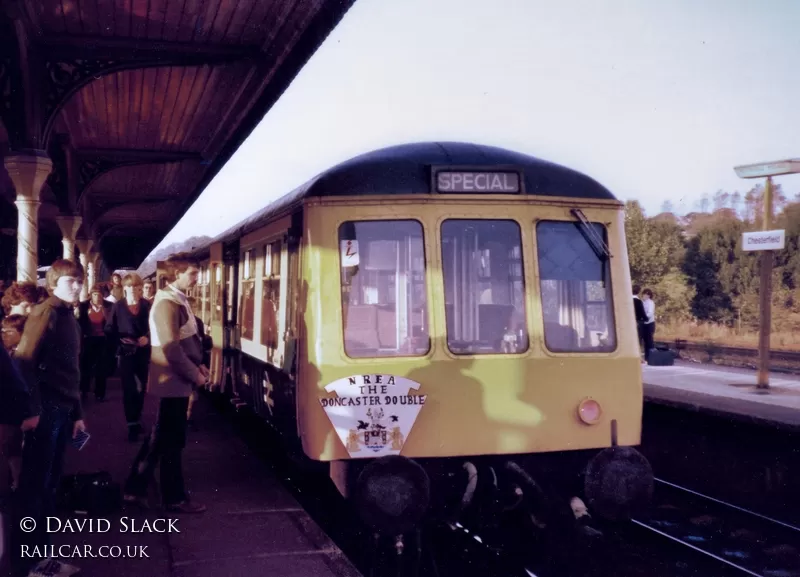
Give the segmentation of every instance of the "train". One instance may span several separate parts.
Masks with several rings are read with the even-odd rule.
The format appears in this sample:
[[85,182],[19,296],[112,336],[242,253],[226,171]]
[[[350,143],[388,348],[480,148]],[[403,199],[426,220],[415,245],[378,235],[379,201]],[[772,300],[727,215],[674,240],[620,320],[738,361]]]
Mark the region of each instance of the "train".
[[[214,342],[210,387],[241,410],[254,413],[277,431],[288,455],[316,470],[322,469],[367,524],[383,534],[404,534],[432,517],[456,519],[472,510],[486,511],[480,501],[504,504],[524,501],[541,528],[564,512],[614,521],[627,519],[648,505],[653,491],[653,469],[637,448],[641,440],[643,404],[642,373],[625,236],[623,203],[597,181],[575,170],[519,152],[469,142],[417,142],[371,151],[328,169],[190,253],[201,265],[198,285],[193,290],[197,310]],[[159,288],[169,283],[163,261],[151,275]]]

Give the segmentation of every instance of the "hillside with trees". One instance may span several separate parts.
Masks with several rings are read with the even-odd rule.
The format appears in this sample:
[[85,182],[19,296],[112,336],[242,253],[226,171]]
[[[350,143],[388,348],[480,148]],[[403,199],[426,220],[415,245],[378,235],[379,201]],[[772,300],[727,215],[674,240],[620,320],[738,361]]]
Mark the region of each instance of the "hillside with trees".
[[[627,201],[625,209],[626,228],[632,283],[654,290],[657,309],[657,340],[680,338],[718,342],[722,344],[755,346],[758,335],[760,252],[742,252],[742,232],[761,230],[763,218],[763,187],[758,185],[743,196],[721,191],[700,203],[700,210],[681,217],[675,215],[667,202],[660,214],[648,218],[637,201]],[[786,248],[774,252],[772,298],[773,348],[800,348],[800,248],[797,243],[800,232],[800,194],[789,202],[780,186],[775,184],[773,192],[774,208],[773,229],[786,229]]]
[[164,260],[173,254],[181,252],[190,251],[203,245],[211,241],[211,237],[205,236],[194,236],[180,242],[171,244],[166,247],[160,249],[153,253],[146,259],[142,263],[137,270],[140,275],[148,275],[154,271],[159,260]]

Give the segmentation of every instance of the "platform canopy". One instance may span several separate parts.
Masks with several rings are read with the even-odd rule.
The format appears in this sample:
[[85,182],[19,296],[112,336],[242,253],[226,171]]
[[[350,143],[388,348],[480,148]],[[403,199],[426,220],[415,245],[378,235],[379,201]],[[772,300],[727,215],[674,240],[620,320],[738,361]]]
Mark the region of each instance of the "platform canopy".
[[[56,217],[78,215],[82,221],[76,237],[91,240],[108,269],[137,266],[182,217],[201,192],[268,111],[356,0],[0,0],[0,150],[2,154],[29,149],[46,151],[54,166],[43,188],[39,213],[40,246],[62,238]],[[0,164],[0,227],[8,236],[17,226],[14,185]]]

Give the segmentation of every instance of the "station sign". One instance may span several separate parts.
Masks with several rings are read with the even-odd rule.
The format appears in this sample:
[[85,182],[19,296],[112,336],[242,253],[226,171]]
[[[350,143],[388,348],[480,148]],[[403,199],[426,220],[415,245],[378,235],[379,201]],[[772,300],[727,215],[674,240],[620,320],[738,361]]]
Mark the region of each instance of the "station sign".
[[433,175],[433,189],[439,193],[484,193],[507,194],[519,194],[522,190],[522,181],[520,172],[516,170],[486,170],[452,169],[435,169]]
[[800,159],[789,159],[780,161],[751,164],[734,167],[734,170],[739,178],[760,178],[800,172]]
[[782,250],[785,246],[785,230],[774,230],[770,231],[762,231],[743,233],[742,249],[744,251]]

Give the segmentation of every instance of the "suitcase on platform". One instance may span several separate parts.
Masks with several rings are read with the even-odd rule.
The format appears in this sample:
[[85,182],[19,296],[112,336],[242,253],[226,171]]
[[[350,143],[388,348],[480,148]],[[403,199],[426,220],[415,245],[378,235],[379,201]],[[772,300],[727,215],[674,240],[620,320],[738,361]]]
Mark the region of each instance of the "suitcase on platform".
[[671,350],[654,349],[649,352],[648,365],[653,366],[670,366],[674,365],[674,355]]
[[122,509],[122,493],[120,485],[112,480],[111,475],[104,471],[94,473],[80,473],[66,476],[62,478],[58,501],[61,508],[73,512],[79,512],[91,515],[111,515]]

